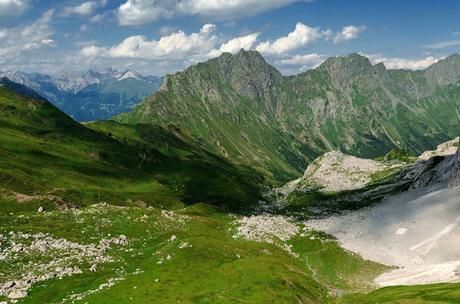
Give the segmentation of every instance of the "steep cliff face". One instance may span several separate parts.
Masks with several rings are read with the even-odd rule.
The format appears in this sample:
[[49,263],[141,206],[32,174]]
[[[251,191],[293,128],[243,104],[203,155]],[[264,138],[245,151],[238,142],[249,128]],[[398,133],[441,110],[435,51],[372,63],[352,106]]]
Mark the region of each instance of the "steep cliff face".
[[458,150],[458,139],[457,141],[457,150],[455,154],[445,155],[438,155],[426,160],[422,160],[418,165],[418,173],[411,187],[413,189],[423,188],[438,185],[447,185],[450,187],[455,187],[460,185],[460,150]]
[[460,186],[460,147],[457,151],[457,152],[454,159],[454,163],[451,174],[449,182],[449,186],[451,187],[455,187]]
[[383,64],[372,65],[366,57],[356,54],[328,59],[316,69],[294,76],[284,77],[256,51],[241,51],[234,55],[228,53],[204,63],[200,63],[174,75],[168,76],[160,92],[151,96],[132,112],[117,116],[116,120],[129,123],[142,122],[151,122],[163,125],[173,124],[188,131],[221,154],[235,162],[248,165],[279,181],[286,181],[300,175],[302,169],[317,157],[327,151],[338,150],[348,154],[368,158],[380,156],[396,147],[416,153],[431,149],[437,144],[457,136],[460,113],[460,69],[455,68],[460,61],[458,55],[449,57],[424,71],[387,70]]

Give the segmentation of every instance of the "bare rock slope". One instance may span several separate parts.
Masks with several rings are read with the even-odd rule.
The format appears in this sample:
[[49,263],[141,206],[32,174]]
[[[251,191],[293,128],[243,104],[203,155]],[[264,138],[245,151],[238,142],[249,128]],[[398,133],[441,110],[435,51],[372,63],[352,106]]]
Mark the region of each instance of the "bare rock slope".
[[336,215],[322,219],[310,220],[305,224],[311,229],[323,231],[336,237],[344,248],[357,253],[367,259],[379,262],[383,264],[399,267],[376,278],[375,283],[380,286],[428,284],[442,282],[460,282],[460,218],[459,214],[460,206],[460,187],[450,189],[446,188],[432,192],[431,189],[419,189],[391,197],[384,202],[361,210],[340,215]]
[[457,149],[458,143],[457,139],[457,145],[452,146],[456,149],[449,155],[437,155],[425,161],[422,161],[418,166],[422,168],[416,177],[411,187],[412,189],[416,189],[430,187],[436,185],[454,187],[460,185],[460,153]]
[[289,192],[289,190],[300,189],[304,191],[313,190],[318,190],[322,192],[337,192],[353,190],[362,188],[369,184],[372,180],[372,175],[391,167],[381,162],[368,159],[363,159],[344,154],[338,151],[333,151],[324,154],[323,156],[317,158],[313,163],[309,165],[304,174],[303,177],[286,185],[284,192]]
[[437,146],[436,150],[426,151],[419,156],[418,158],[422,160],[428,160],[433,157],[438,156],[447,156],[455,154],[457,150],[459,141],[459,137],[456,138],[450,141],[448,141]]
[[452,170],[449,182],[449,186],[451,187],[455,187],[460,186],[460,149],[458,149],[454,159],[454,166]]
[[355,211],[307,221],[305,225],[311,229],[323,231],[336,237],[344,248],[357,253],[367,259],[398,268],[379,276],[375,281],[378,286],[411,285],[460,281],[460,198],[460,151],[457,139],[438,146],[438,150],[426,152],[422,155],[431,155],[431,158],[419,157],[418,161],[407,167],[402,172],[404,178],[411,181],[412,185],[410,191],[394,195],[390,195],[380,203]]

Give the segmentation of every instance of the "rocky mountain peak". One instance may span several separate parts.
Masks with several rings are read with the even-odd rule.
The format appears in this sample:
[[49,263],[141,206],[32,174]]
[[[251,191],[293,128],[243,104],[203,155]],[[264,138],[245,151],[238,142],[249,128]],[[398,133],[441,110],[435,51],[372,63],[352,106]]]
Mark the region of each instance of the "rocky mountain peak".
[[339,70],[343,69],[352,70],[360,70],[372,67],[372,65],[368,58],[360,54],[356,53],[351,53],[351,54],[344,56],[333,57],[329,58],[322,64],[318,67],[324,69]]
[[369,73],[378,74],[382,73],[386,70],[382,64],[373,65],[368,58],[360,54],[356,53],[353,53],[346,56],[332,57],[328,59],[316,69],[320,71],[324,71],[330,75],[334,83],[339,84],[346,83],[354,80],[359,78],[360,79],[367,76]]
[[266,61],[261,54],[257,51],[252,50],[248,51],[242,49],[235,54],[225,53],[218,57],[208,62],[220,68],[222,72],[243,72],[250,73],[255,75],[257,73],[272,74],[281,76],[281,73],[278,71],[268,63]]
[[267,62],[258,51],[246,51],[242,49],[237,53],[233,55],[229,54],[224,54],[210,63],[225,82],[229,84],[238,91],[241,95],[249,97],[254,100],[261,99],[265,99],[267,107],[272,107],[276,101],[271,99],[270,91],[280,83],[283,77],[281,73]]
[[429,83],[436,86],[454,84],[460,81],[460,54],[453,54],[439,61],[426,69],[425,74]]
[[131,70],[127,70],[118,78],[118,82],[119,81],[132,78],[132,79],[143,80],[144,80],[141,75]]
[[460,54],[456,53],[454,54],[452,54],[436,63],[435,66],[438,65],[452,65],[452,64],[456,65],[460,64]]
[[[267,106],[275,101],[271,100],[269,91],[283,80],[283,76],[279,71],[266,62],[264,58],[256,51],[247,51],[242,49],[235,54],[227,53],[223,53],[218,57],[190,67],[184,71],[168,76],[162,87],[163,91],[167,89],[169,85],[176,83],[177,88],[193,83],[194,90],[200,90],[206,92],[210,92],[220,86],[222,82],[233,88],[241,95],[254,100],[262,99],[267,100]],[[223,98],[215,96],[215,102]]]
[[265,59],[264,58],[258,51],[254,50],[250,50],[240,49],[240,51],[235,54],[234,57],[245,58],[250,61],[255,62],[261,62],[266,63]]

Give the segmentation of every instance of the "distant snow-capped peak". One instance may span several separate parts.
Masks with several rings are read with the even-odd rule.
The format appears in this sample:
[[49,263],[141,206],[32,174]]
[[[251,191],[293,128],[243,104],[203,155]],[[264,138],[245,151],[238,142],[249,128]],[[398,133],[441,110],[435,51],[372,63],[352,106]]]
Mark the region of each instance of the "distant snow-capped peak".
[[[150,76],[144,76],[132,70],[127,70],[123,72],[112,68],[105,68],[107,69],[82,71],[64,71],[51,75],[36,73],[31,73],[16,71],[0,72],[0,76],[6,77],[15,82],[19,83],[40,92],[43,87],[47,87],[51,85],[56,87],[59,91],[74,94],[92,85],[100,84],[109,81],[118,81],[128,79],[134,79],[147,82],[155,82],[158,77]],[[54,95],[46,95],[47,98],[53,100]]]
[[10,71],[6,72],[2,72],[0,76],[5,77],[16,83],[26,86],[35,90],[39,88],[39,84],[29,79],[24,73],[16,71]]
[[124,72],[122,76],[118,78],[118,81],[131,78],[140,80],[144,80],[145,81],[141,75],[133,71],[129,70],[128,70]]

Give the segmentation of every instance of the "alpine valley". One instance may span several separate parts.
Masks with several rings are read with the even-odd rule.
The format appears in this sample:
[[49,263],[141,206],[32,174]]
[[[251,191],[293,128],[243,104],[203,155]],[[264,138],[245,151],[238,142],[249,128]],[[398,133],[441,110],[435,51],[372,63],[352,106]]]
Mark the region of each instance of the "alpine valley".
[[32,89],[55,105],[62,111],[76,120],[82,122],[100,120],[105,120],[117,114],[131,110],[147,96],[157,91],[160,86],[162,81],[162,77],[150,76],[145,77],[133,71],[129,70],[122,72],[108,68],[110,69],[99,71],[90,70],[85,72],[64,72],[54,76],[38,73],[26,73],[18,71],[2,72],[0,76],[28,87]]
[[0,303],[354,303],[460,303],[460,151],[459,147],[460,113],[460,55],[453,54],[422,70],[387,69],[383,63],[373,64],[360,53],[330,58],[316,68],[294,76],[284,76],[256,51],[240,51],[234,54],[226,53],[163,78],[145,77],[131,71],[90,72],[67,78],[40,74],[4,73],[0,86]]

